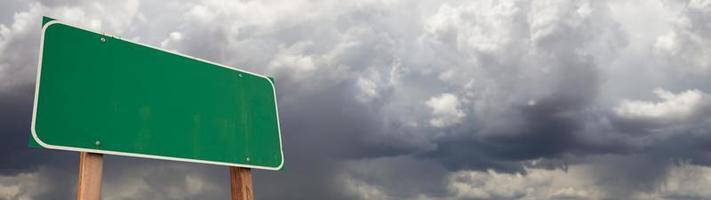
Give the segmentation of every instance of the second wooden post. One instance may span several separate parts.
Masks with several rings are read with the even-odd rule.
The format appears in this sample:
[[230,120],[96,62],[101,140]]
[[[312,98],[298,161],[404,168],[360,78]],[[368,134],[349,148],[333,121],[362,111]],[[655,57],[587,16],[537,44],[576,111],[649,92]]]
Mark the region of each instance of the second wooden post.
[[234,167],[229,167],[230,178],[231,186],[231,200],[253,200],[252,177],[250,168]]
[[102,179],[103,161],[102,154],[91,153],[85,152],[80,152],[79,173],[77,183],[77,200],[99,200],[101,197],[101,185]]

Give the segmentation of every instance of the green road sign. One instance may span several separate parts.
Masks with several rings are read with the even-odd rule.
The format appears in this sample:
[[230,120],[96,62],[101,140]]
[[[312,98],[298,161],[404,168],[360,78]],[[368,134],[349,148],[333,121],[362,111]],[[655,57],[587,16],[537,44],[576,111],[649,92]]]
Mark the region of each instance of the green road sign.
[[31,136],[44,148],[203,163],[210,164],[277,170],[283,166],[283,156],[275,90],[272,80],[265,76],[123,40],[115,37],[86,30],[56,21],[51,21],[43,25]]

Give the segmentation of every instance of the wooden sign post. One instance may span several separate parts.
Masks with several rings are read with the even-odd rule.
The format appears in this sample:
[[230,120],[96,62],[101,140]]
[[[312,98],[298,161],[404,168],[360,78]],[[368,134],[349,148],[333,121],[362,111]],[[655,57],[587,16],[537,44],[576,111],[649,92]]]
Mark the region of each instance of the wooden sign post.
[[231,190],[231,200],[254,200],[253,194],[252,181],[251,171],[249,168],[235,167],[229,167]]
[[80,152],[80,157],[79,170],[77,182],[77,200],[97,200],[101,199],[101,184],[102,180],[103,156],[102,154],[91,153],[85,152]]

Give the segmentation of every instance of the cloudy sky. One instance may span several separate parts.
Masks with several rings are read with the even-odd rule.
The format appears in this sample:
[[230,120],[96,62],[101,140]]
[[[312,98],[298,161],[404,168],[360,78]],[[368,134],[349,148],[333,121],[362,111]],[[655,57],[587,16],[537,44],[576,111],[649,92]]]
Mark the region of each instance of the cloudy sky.
[[[277,86],[286,163],[283,171],[254,171],[256,199],[711,199],[711,0],[484,0],[470,1],[426,0],[416,1],[382,0],[345,1],[301,0],[227,1],[129,0],[125,1],[3,0],[0,5],[0,199],[73,199],[79,153],[28,148],[37,59],[40,38],[41,16],[48,16],[97,31],[275,77]],[[227,199],[229,191],[226,167],[111,156],[105,156],[103,199]]]

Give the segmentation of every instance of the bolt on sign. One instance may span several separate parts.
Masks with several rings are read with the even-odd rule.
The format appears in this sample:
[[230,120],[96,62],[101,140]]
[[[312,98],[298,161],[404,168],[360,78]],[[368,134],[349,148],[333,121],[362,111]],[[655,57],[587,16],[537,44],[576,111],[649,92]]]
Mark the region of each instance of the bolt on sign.
[[272,170],[279,170],[284,163],[275,89],[272,79],[266,76],[129,41],[109,35],[90,31],[54,20],[44,24],[42,30],[33,118],[31,130],[33,141],[45,148],[103,154],[160,159]]

